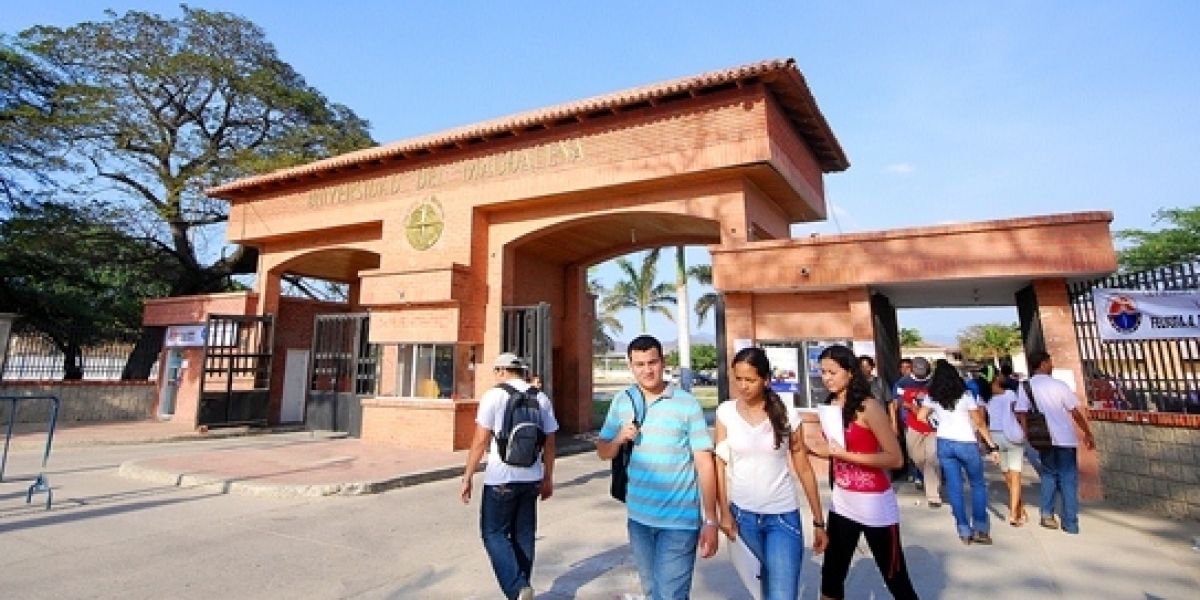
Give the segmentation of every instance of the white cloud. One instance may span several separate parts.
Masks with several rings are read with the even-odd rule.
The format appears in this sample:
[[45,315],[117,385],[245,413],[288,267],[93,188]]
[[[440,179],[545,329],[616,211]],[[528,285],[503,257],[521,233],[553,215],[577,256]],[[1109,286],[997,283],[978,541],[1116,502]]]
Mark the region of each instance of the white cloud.
[[911,174],[915,169],[910,163],[896,163],[888,165],[884,168],[884,172],[892,174],[903,175]]

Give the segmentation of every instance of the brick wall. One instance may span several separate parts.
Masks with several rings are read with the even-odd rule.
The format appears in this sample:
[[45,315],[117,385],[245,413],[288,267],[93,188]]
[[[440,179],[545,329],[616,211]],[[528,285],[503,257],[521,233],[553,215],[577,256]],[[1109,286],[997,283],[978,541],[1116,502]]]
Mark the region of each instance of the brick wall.
[[1106,499],[1116,505],[1150,511],[1173,518],[1200,521],[1200,415],[1186,415],[1124,411],[1093,411],[1091,425],[1096,437]]
[[[7,382],[0,385],[0,396],[15,396],[22,397],[52,395],[60,399],[59,423],[79,421],[97,422],[146,419],[152,417],[157,393],[155,382],[70,382],[49,381],[45,382]],[[16,423],[48,423],[51,404],[50,400],[27,400],[19,402]],[[0,403],[0,423],[8,423],[11,402]]]

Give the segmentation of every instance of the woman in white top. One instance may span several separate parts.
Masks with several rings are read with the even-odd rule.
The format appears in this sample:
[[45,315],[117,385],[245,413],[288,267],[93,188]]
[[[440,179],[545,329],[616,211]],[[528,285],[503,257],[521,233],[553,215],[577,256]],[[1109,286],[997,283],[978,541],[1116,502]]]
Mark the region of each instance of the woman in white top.
[[752,346],[738,352],[731,363],[735,401],[723,402],[716,411],[716,443],[728,446],[728,458],[718,458],[718,499],[721,513],[720,528],[732,542],[739,535],[761,565],[762,598],[769,600],[797,598],[804,551],[803,529],[798,511],[795,478],[800,480],[812,514],[814,530],[813,551],[818,554],[823,552],[827,543],[820,499],[815,475],[807,457],[808,450],[799,427],[799,419],[770,387],[771,371],[765,351]]
[[983,368],[980,378],[981,399],[987,402],[988,426],[989,432],[999,448],[1000,456],[1000,467],[1004,475],[1009,494],[1010,515],[1007,522],[1014,527],[1021,526],[1028,520],[1021,495],[1021,484],[1025,447],[1024,433],[1014,413],[1015,407],[1019,404],[1024,407],[1020,411],[1028,411],[1028,402],[1019,399],[1017,393],[1005,388],[1005,378],[994,366],[988,365]]
[[[960,540],[965,544],[992,544],[987,508],[987,490],[976,435],[977,431],[990,450],[989,455],[994,462],[999,460],[998,448],[993,440],[973,395],[967,389],[958,371],[943,358],[936,362],[928,391],[929,398],[924,401],[917,418],[934,424],[936,428],[938,457],[943,469],[944,482]],[[971,515],[967,514],[963,485],[964,471],[971,488]]]

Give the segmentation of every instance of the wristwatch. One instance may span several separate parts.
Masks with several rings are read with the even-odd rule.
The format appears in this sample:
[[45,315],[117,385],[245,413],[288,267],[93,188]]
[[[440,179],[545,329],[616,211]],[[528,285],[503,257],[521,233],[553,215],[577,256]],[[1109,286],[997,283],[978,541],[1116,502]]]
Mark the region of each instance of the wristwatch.
[[993,444],[989,446],[989,450],[994,453],[999,451],[999,446],[994,444]]
[[824,529],[826,525],[824,521],[813,520],[812,523],[813,527],[819,529]]
[[703,525],[705,527],[718,527],[718,522],[714,520],[710,519],[705,519]]

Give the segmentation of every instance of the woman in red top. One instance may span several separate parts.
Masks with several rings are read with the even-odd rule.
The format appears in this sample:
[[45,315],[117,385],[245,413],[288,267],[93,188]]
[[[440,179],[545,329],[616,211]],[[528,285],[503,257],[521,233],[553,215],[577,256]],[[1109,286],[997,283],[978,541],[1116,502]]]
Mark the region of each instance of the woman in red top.
[[828,403],[842,408],[842,421],[845,425],[845,448],[832,440],[814,449],[814,454],[831,459],[834,483],[827,526],[828,543],[822,568],[821,597],[827,600],[841,599],[845,596],[844,583],[860,536],[865,536],[886,585],[895,599],[918,599],[907,572],[899,531],[899,506],[887,471],[903,465],[902,453],[883,405],[871,395],[869,384],[858,368],[856,356],[846,346],[834,345],[824,349],[819,358],[823,383],[830,392]]

